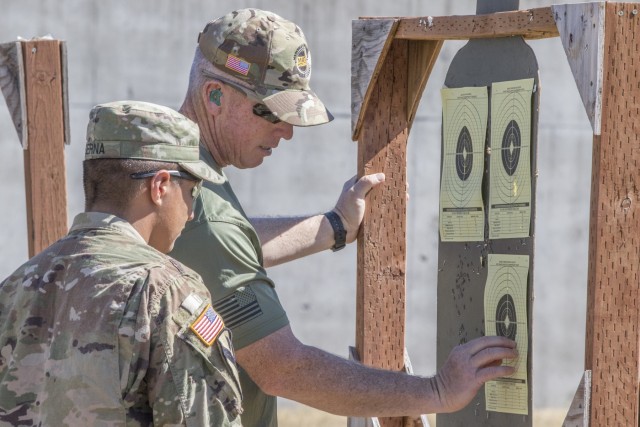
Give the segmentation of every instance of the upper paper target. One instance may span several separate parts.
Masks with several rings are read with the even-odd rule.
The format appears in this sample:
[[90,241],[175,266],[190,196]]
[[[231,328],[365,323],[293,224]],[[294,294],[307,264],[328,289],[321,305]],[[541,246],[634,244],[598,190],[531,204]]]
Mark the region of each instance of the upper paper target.
[[534,79],[526,79],[506,82],[493,83],[491,94],[491,130],[490,145],[491,149],[490,172],[489,217],[489,239],[529,237],[530,232],[531,202],[531,103]]
[[487,87],[465,87],[467,88],[443,89],[441,93],[443,105],[443,158],[440,197],[440,235],[442,241],[484,241],[484,211],[482,195],[482,182],[484,167],[484,155],[488,110],[488,100]]

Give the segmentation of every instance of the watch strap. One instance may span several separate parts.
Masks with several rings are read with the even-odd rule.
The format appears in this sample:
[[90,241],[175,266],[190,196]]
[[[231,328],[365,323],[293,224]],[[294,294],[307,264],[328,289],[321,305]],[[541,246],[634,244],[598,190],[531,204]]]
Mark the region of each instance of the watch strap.
[[346,237],[347,233],[343,225],[342,221],[340,217],[335,211],[330,211],[324,214],[324,215],[329,221],[331,225],[334,232],[334,238],[335,242],[331,249],[334,252],[344,248],[346,245]]

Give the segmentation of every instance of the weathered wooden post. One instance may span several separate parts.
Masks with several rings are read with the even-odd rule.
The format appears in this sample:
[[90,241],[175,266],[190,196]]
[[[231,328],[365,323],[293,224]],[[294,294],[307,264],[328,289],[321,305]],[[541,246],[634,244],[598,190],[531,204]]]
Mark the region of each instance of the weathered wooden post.
[[595,2],[580,4],[560,5],[553,8],[562,41],[582,99],[593,128],[593,147],[585,360],[586,372],[566,421],[565,426],[638,426],[640,417],[640,324],[640,240],[638,232],[640,228],[640,141],[640,89],[637,53],[640,49],[640,7],[639,3]]
[[24,157],[29,258],[33,256],[64,235],[67,229],[67,207],[64,144],[69,142],[68,131],[66,85],[66,52],[65,43],[58,40],[46,39],[29,40],[0,44],[0,84],[24,150]]
[[[352,93],[352,110],[353,138],[358,140],[358,176],[381,171],[386,175],[386,183],[368,196],[367,211],[358,239],[357,307],[355,358],[367,365],[398,371],[405,369],[405,297],[406,255],[406,144],[412,122],[428,77],[442,45],[442,41],[393,40],[399,22],[393,19],[377,20],[360,19],[353,22]],[[383,427],[411,425],[415,423],[427,423],[426,418],[414,421],[400,417],[378,420]]]

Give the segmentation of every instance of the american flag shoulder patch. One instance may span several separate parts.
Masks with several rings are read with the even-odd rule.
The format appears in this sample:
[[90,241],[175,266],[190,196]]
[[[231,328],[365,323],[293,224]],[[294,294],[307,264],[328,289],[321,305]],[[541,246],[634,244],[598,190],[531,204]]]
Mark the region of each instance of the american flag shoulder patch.
[[209,347],[214,343],[219,334],[224,328],[224,324],[222,318],[215,312],[209,303],[198,317],[190,326],[190,328],[205,345]]
[[227,57],[227,60],[225,64],[226,67],[239,73],[246,76],[249,73],[250,65],[249,63],[233,55],[229,54]]
[[243,290],[238,290],[229,296],[217,301],[213,302],[216,312],[225,319],[226,325],[229,329],[233,330],[241,325],[250,321],[262,315],[263,313],[258,301],[257,297],[253,290],[249,287],[245,287]]

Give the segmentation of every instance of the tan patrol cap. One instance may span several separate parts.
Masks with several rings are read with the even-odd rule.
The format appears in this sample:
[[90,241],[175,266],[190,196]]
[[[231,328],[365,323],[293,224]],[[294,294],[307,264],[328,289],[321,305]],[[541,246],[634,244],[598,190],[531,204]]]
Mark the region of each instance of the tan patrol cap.
[[237,84],[250,98],[254,98],[265,104],[279,119],[296,126],[312,126],[329,122],[334,118],[309,86],[312,65],[311,56],[304,34],[297,25],[271,12],[252,8],[237,10],[208,23],[198,38],[198,45],[202,53],[222,75],[232,76]]
[[139,101],[118,101],[97,105],[91,110],[87,133],[85,159],[97,159],[116,158],[149,160],[176,163],[196,177],[216,183],[223,183],[226,179],[199,158],[199,129],[196,124],[181,114],[167,107]]

